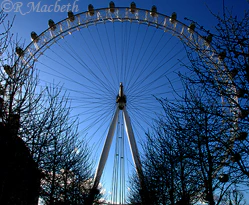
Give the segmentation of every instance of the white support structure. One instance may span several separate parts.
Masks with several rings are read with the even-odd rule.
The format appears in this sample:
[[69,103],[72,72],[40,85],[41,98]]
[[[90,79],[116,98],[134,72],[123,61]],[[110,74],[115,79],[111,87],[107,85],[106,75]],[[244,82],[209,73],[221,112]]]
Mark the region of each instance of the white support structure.
[[[126,132],[130,146],[131,152],[135,166],[138,176],[139,177],[141,176],[142,172],[142,167],[138,150],[133,131],[131,124],[130,118],[126,109],[126,96],[124,95],[122,82],[120,84],[119,93],[117,97],[116,104],[117,102],[116,110],[115,112],[111,123],[109,129],[103,149],[101,155],[100,159],[95,175],[94,179],[94,183],[92,189],[97,189],[107,160],[110,149],[114,134],[117,124],[119,114],[119,110],[123,112],[124,124],[125,124]],[[141,183],[141,178],[140,181]]]
[[129,142],[132,155],[136,170],[139,177],[140,177],[141,171],[142,171],[142,167],[138,150],[136,142],[134,135],[134,133],[131,125],[130,118],[126,109],[126,107],[124,107],[123,110],[124,121],[127,135],[128,137]]
[[113,117],[106,139],[102,152],[97,169],[95,175],[94,180],[93,189],[97,189],[98,185],[99,185],[100,179],[102,175],[104,167],[106,163],[110,149],[112,142],[114,134],[118,119],[119,111],[120,111],[118,107],[119,106],[116,106],[116,110]]

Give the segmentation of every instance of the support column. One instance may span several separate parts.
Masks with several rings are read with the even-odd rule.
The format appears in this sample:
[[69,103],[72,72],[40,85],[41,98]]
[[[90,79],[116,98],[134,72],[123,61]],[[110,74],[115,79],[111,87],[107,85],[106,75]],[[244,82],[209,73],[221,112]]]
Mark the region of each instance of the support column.
[[134,133],[131,125],[130,118],[126,109],[126,107],[124,107],[123,110],[124,121],[127,135],[128,137],[129,142],[132,155],[135,166],[138,176],[141,182],[141,178],[140,178],[142,174],[142,167],[138,150],[134,135]]
[[101,155],[97,169],[95,175],[94,180],[93,189],[97,189],[98,185],[100,181],[101,175],[102,177],[103,170],[105,166],[108,156],[112,142],[113,138],[117,123],[118,119],[119,111],[120,111],[118,107],[119,106],[116,106],[116,110],[111,123],[106,139]]

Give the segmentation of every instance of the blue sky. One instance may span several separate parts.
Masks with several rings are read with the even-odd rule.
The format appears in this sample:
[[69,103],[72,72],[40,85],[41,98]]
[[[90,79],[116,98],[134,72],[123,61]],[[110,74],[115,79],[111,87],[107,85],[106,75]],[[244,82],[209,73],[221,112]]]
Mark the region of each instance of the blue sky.
[[[157,90],[159,97],[173,98],[171,86],[180,90],[180,83],[174,74],[178,72],[184,72],[182,64],[187,63],[185,55],[178,39],[153,28],[149,28],[135,24],[120,24],[114,29],[111,23],[81,30],[76,34],[70,35],[52,45],[37,62],[37,68],[40,72],[42,82],[54,82],[63,84],[70,95],[74,109],[74,116],[79,116],[80,132],[94,148],[95,162],[99,156],[104,142],[104,138],[113,113],[115,109],[115,99],[118,92],[120,80],[124,83],[124,88],[128,98],[127,107],[134,126],[133,128],[138,141],[143,139],[144,132],[148,132],[153,121],[149,118],[158,116],[157,105],[154,101],[147,98],[155,94],[152,88]],[[55,23],[67,17],[66,8],[74,9],[74,13],[85,12],[90,3],[96,8],[103,8],[108,7],[110,1],[102,0],[44,0],[40,1],[34,0],[4,0],[1,4],[8,12],[10,20],[15,16],[12,32],[18,34],[26,46],[30,43],[30,32],[35,31],[38,35],[48,28],[48,20],[53,19]],[[208,30],[213,30],[216,23],[215,19],[210,13],[209,9],[214,13],[222,14],[223,0],[173,0],[169,1],[163,0],[136,0],[137,8],[150,9],[152,5],[156,5],[158,12],[170,16],[173,12],[177,13],[178,19],[184,23],[189,24],[184,17],[194,20]],[[244,0],[224,0],[224,4],[229,8],[233,7],[234,13],[239,16],[243,14],[244,9],[248,9],[248,3]],[[105,187],[109,186],[113,158],[111,159],[104,174],[103,181]],[[130,1],[120,0],[114,2],[117,7],[129,7]],[[128,143],[126,139],[125,151],[127,149],[128,166],[132,166]],[[154,82],[155,79],[157,83],[150,87],[150,82]],[[118,69],[125,69],[119,74]],[[111,188],[107,188],[107,192],[111,192]],[[111,154],[115,152],[114,145]],[[144,72],[143,67],[148,68]],[[120,127],[124,126],[120,121]],[[132,71],[132,67],[137,68]],[[171,91],[166,90],[171,88]]]

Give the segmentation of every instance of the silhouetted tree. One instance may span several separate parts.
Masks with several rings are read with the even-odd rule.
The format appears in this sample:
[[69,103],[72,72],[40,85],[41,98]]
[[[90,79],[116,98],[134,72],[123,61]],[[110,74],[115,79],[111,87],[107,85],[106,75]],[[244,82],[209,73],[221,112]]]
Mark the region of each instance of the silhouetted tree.
[[[152,146],[154,150],[147,161],[154,163],[154,171],[159,170],[163,172],[157,171],[159,177],[166,176],[161,185],[167,186],[168,192],[162,192],[167,193],[169,201],[165,204],[190,204],[201,200],[206,201],[210,204],[219,204],[219,202],[230,183],[222,183],[219,178],[223,173],[225,165],[223,162],[226,155],[226,150],[219,148],[222,146],[221,139],[226,138],[227,129],[222,123],[221,118],[214,117],[211,113],[214,106],[218,103],[213,100],[212,104],[202,92],[192,88],[187,87],[185,96],[180,101],[173,103],[166,100],[160,100],[165,112],[165,116],[161,118],[157,124],[158,126],[156,133],[149,142]],[[159,165],[163,167],[156,167]],[[144,150],[150,150],[148,148]]]
[[[1,131],[0,137],[1,167],[0,176],[1,174],[0,187],[0,203],[6,205],[10,204],[13,205],[17,204],[24,205],[38,204],[40,180],[40,172],[37,165],[31,155],[28,148],[18,133],[20,126],[20,116],[21,108],[24,108],[24,100],[28,89],[20,90],[20,85],[23,85],[28,76],[21,69],[19,73],[17,67],[14,63],[17,59],[13,50],[14,42],[13,37],[10,31],[12,23],[7,21],[7,15],[0,11],[0,25],[3,29],[3,31],[0,35],[0,61],[1,65],[0,76],[0,127]],[[8,63],[13,63],[11,67]]]
[[80,137],[77,128],[77,120],[70,117],[70,108],[67,96],[61,92],[62,87],[53,85],[50,87],[38,87],[38,74],[33,66],[33,61],[27,62],[23,61],[22,58],[25,52],[22,48],[21,44],[18,40],[14,40],[10,32],[10,27],[6,28],[3,24],[5,16],[3,12],[1,13],[1,25],[5,30],[1,36],[1,64],[0,77],[1,81],[0,92],[1,133],[0,137],[1,145],[1,161],[3,162],[1,171],[0,196],[0,204],[23,205],[37,204],[39,195],[46,204],[83,204],[85,198],[88,194],[89,184],[92,177],[92,172],[89,159],[90,153],[84,141],[79,140]]
[[196,22],[198,32],[205,36],[209,43],[198,47],[186,45],[191,63],[190,67],[188,68],[195,72],[197,77],[189,79],[189,83],[195,83],[202,87],[210,96],[221,97],[221,105],[224,112],[218,112],[218,106],[213,111],[213,115],[220,116],[230,129],[230,134],[223,140],[223,146],[228,150],[229,154],[227,161],[233,169],[237,176],[243,175],[246,180],[248,180],[249,173],[248,148],[248,134],[249,94],[249,36],[249,11],[247,10],[243,13],[236,15],[230,10],[224,7],[223,15],[220,16],[213,14],[216,18],[218,22],[216,26],[213,34],[205,30]]
[[[41,125],[43,126],[38,128],[39,132],[33,132],[29,141],[26,142],[31,144],[30,145],[33,155],[44,175],[44,177],[41,182],[42,194],[41,196],[46,203],[47,204],[54,204],[60,202],[74,204],[80,204],[84,202],[84,199],[88,193],[87,187],[89,187],[89,179],[92,178],[92,168],[89,161],[90,153],[85,143],[79,140],[79,135],[77,131],[77,126],[76,121],[71,120],[70,115],[70,110],[67,104],[68,103],[65,97],[59,97],[60,88],[50,88],[44,98],[47,101],[43,109],[39,108],[39,110],[34,112],[39,114],[37,119],[34,114],[31,120],[33,125]],[[39,113],[40,109],[43,113]]]
[[242,191],[239,190],[241,187],[240,188],[236,186],[236,183],[234,186],[230,187],[230,189],[226,192],[224,197],[221,203],[222,204],[227,205],[225,204],[234,205],[247,205],[246,200]]
[[[188,83],[193,83],[205,90],[208,96],[213,96],[213,99],[220,99],[220,103],[217,101],[220,106],[216,106],[211,114],[218,119],[219,118],[223,121],[223,125],[227,128],[222,132],[226,133],[226,137],[220,139],[216,139],[220,144],[220,149],[225,150],[224,154],[225,156],[220,167],[225,165],[227,174],[223,175],[224,179],[229,178],[229,181],[233,180],[237,184],[243,185],[248,188],[249,164],[248,157],[249,152],[248,148],[249,144],[248,137],[248,110],[249,74],[249,52],[248,48],[249,42],[249,14],[248,10],[235,16],[232,10],[224,8],[223,15],[219,15],[213,14],[216,18],[218,22],[216,26],[213,34],[205,30],[197,23],[198,32],[205,36],[210,43],[201,45],[197,49],[190,45],[186,45],[191,65],[187,67],[192,71],[197,74],[195,78],[188,79]],[[226,192],[231,194],[231,191]]]

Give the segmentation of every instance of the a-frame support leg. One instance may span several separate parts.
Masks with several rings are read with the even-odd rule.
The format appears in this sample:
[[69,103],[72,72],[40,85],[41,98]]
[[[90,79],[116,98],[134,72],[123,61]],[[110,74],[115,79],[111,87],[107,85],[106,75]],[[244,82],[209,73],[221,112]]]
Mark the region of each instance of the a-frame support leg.
[[98,185],[100,181],[101,175],[102,177],[103,170],[105,166],[108,156],[112,142],[114,134],[117,124],[119,112],[120,111],[118,107],[119,106],[116,106],[116,110],[115,112],[111,123],[109,129],[104,146],[102,152],[100,159],[95,175],[94,180],[93,189],[97,189]]

